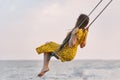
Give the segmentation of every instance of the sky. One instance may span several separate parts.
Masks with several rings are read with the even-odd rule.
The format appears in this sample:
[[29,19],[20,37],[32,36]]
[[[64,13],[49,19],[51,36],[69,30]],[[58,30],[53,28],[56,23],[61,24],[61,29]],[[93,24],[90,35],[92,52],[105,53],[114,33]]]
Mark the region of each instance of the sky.
[[[51,41],[58,42],[60,45],[67,34],[75,25],[77,19],[80,14],[83,13],[88,15],[89,13],[95,6],[100,0],[0,0],[0,52],[0,60],[39,60],[43,59],[43,54],[39,55],[36,53],[35,48],[47,42]],[[113,1],[110,5],[94,23],[90,26],[86,47],[82,49],[78,46],[77,56],[76,54],[75,59],[81,59],[79,60],[86,59],[91,59],[112,60],[110,59],[116,60],[120,59],[120,21],[120,0],[113,0]],[[90,17],[90,23],[97,15],[110,0],[104,0],[100,6],[96,9]]]

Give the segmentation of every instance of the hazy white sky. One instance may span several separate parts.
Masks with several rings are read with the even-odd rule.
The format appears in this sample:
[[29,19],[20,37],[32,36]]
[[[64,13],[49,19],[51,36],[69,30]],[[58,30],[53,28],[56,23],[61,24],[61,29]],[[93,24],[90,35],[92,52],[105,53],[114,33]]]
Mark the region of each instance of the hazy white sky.
[[[58,43],[61,43],[65,37],[68,32],[73,28],[78,17],[81,13],[83,13],[88,14],[99,0],[0,0],[0,52],[0,60],[4,60],[13,59],[11,60],[18,59],[42,59],[43,55],[37,55],[35,48],[43,44],[48,41],[54,41]],[[90,28],[86,46],[83,50],[79,48],[76,56],[75,59],[120,59],[120,7],[120,0],[113,0],[112,4],[106,9],[103,13],[95,22]],[[105,5],[109,0],[104,0],[104,1],[90,17],[91,21],[92,21],[99,12]]]

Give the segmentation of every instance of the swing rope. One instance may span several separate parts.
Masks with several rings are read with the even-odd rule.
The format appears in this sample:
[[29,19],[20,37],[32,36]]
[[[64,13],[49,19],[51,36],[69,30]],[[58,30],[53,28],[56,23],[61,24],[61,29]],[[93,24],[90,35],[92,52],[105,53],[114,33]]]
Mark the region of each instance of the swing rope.
[[113,0],[110,0],[108,3],[103,9],[95,18],[88,26],[87,28],[89,28],[94,22],[103,12],[110,4]]
[[98,7],[103,0],[100,0],[99,2],[93,9],[89,14],[88,16],[90,16],[94,10]]
[[[88,15],[88,17],[91,15],[96,8],[100,5],[103,0],[100,0],[97,4]],[[78,27],[79,27],[84,23],[87,18],[87,17],[86,17]]]

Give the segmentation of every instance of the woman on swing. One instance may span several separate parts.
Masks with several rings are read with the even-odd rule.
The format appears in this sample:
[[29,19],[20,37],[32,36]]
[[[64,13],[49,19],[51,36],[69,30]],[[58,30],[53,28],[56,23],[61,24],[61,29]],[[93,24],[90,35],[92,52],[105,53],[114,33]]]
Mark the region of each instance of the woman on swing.
[[54,42],[52,42],[52,41],[40,46],[41,47],[36,48],[37,53],[39,54],[44,53],[44,62],[43,67],[41,71],[38,75],[40,77],[42,77],[48,70],[49,72],[49,62],[52,56],[56,56],[55,57],[63,62],[68,61],[70,61],[75,57],[77,50],[78,45],[80,45],[80,49],[81,48],[85,47],[86,43],[87,34],[88,32],[88,28],[85,27],[88,25],[89,21],[89,17],[87,15],[83,14],[81,14],[78,18],[75,26],[68,34],[61,45]]

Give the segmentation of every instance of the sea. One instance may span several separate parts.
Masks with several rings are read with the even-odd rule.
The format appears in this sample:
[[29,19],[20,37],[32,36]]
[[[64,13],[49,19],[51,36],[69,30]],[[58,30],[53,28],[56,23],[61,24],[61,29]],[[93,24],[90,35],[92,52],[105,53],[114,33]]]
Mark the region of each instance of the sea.
[[11,61],[7,60],[8,61],[4,60],[6,61],[0,61],[0,80],[120,80],[120,60],[75,60],[67,62],[61,62],[56,60],[52,60],[50,63],[49,68],[50,66],[50,71],[46,73],[43,77],[39,77],[37,76],[38,74],[41,70],[43,65],[43,61],[41,60],[9,60]]

